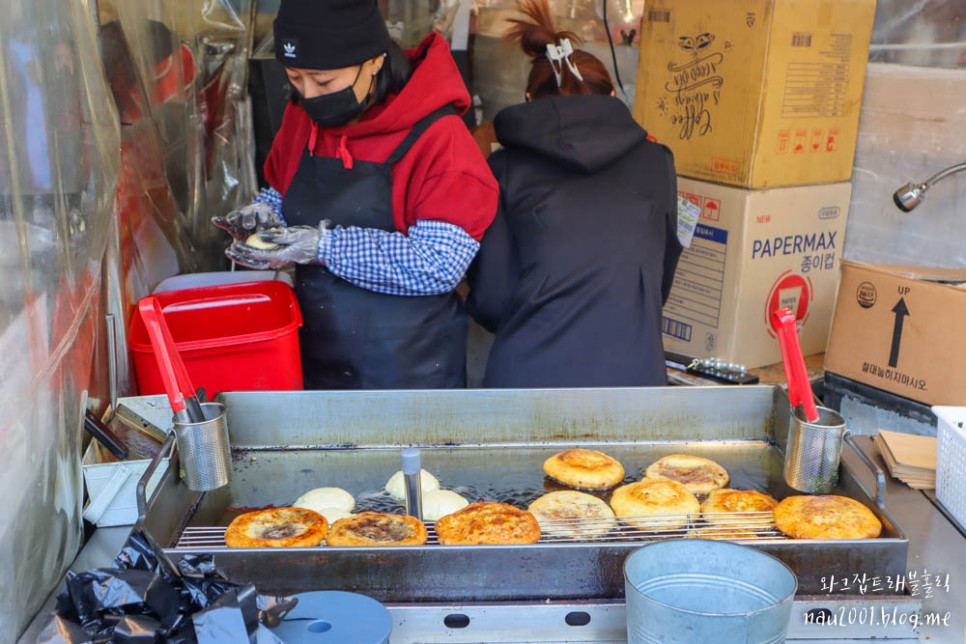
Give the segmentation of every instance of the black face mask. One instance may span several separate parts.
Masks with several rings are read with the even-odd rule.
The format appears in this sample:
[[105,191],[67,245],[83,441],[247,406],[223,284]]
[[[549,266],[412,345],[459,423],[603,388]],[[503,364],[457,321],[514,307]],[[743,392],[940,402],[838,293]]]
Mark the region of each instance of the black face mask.
[[302,106],[309,116],[321,126],[328,128],[340,126],[345,124],[362,113],[365,108],[365,103],[360,103],[355,95],[354,88],[362,72],[362,65],[352,85],[335,92],[310,98],[306,98],[293,89],[298,96]]

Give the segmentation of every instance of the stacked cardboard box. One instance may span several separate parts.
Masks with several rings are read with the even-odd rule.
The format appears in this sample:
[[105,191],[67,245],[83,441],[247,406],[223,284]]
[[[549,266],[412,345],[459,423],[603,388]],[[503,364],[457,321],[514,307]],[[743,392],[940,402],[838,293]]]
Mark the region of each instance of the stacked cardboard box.
[[923,267],[847,262],[843,264],[841,287],[839,291],[825,365],[828,372],[928,405],[966,405],[966,369],[961,368],[966,355],[966,345],[961,326],[966,318],[966,269],[932,269]]
[[664,346],[671,351],[698,356],[714,356],[752,368],[781,361],[777,336],[769,321],[770,311],[787,305],[801,322],[800,339],[804,354],[823,353],[835,298],[851,188],[850,182],[770,190],[746,190],[679,177],[678,186],[687,199],[702,206],[702,215],[690,247],[681,255],[671,293],[663,313]]
[[770,309],[788,305],[797,313],[805,353],[824,351],[836,290],[851,188],[849,184],[876,0],[653,0],[647,4],[642,26],[635,117],[651,134],[674,151],[681,195],[702,209],[693,245],[684,252],[664,318],[665,348],[679,353],[719,357],[751,368],[780,361],[780,350],[769,320]]

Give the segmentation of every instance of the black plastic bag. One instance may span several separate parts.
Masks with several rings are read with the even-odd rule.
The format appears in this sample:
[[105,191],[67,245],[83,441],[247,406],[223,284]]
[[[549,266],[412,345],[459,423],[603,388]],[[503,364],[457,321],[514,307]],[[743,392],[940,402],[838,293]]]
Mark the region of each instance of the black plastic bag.
[[176,564],[181,576],[183,599],[188,601],[193,608],[192,613],[207,607],[237,585],[227,580],[222,573],[215,568],[214,560],[211,555],[188,555]]
[[[200,644],[217,644],[221,642],[240,642],[248,638],[250,642],[261,644],[273,644],[283,642],[259,623],[258,596],[253,585],[228,590],[208,608],[192,616],[196,635]],[[254,633],[250,627],[254,624],[256,629]]]
[[161,623],[151,617],[145,616],[125,616],[117,622],[113,632],[113,641],[119,643],[128,644],[153,643],[157,641],[157,633],[161,627]]
[[212,644],[223,642],[280,642],[259,622],[278,623],[296,602],[289,598],[270,598],[259,596],[252,584],[243,585],[230,582],[216,567],[212,555],[188,555],[175,565],[147,533],[133,533],[115,559],[114,568],[91,569],[80,573],[68,572],[63,590],[57,597],[54,619],[40,635],[38,642],[73,644],[111,642],[139,643],[162,642],[180,644]]

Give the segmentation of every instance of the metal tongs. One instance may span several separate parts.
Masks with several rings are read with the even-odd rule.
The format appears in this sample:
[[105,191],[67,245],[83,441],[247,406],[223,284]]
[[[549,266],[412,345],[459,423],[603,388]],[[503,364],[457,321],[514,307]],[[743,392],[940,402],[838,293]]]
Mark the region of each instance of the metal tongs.
[[159,301],[156,297],[148,296],[139,301],[138,308],[148,333],[156,358],[167,396],[177,422],[184,423],[200,423],[206,420],[199,401],[191,384],[190,378],[164,317]]
[[797,319],[791,309],[784,307],[772,311],[772,322],[777,332],[788,389],[788,394],[792,408],[801,406],[808,422],[813,423],[818,421],[819,413],[814,398],[798,336]]

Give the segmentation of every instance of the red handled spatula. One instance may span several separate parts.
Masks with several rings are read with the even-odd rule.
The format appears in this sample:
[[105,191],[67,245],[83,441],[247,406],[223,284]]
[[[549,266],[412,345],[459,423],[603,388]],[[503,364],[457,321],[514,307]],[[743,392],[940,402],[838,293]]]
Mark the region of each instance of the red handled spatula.
[[772,312],[772,319],[773,325],[777,332],[788,388],[788,394],[792,408],[802,406],[807,422],[816,422],[819,417],[798,336],[796,315],[788,308],[781,308]]
[[200,423],[206,420],[187,371],[165,320],[158,299],[151,295],[140,300],[138,307],[153,347],[166,393],[176,418],[180,422]]

